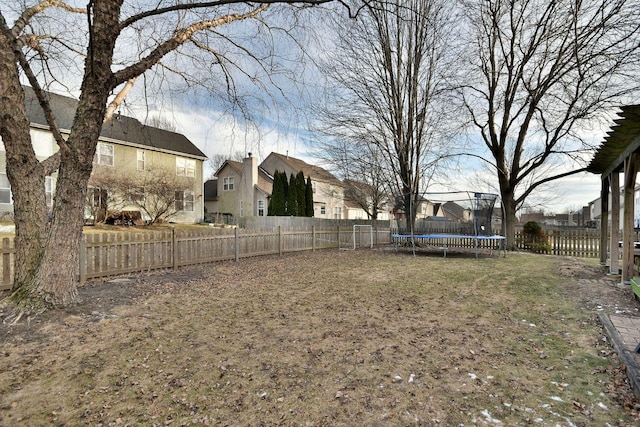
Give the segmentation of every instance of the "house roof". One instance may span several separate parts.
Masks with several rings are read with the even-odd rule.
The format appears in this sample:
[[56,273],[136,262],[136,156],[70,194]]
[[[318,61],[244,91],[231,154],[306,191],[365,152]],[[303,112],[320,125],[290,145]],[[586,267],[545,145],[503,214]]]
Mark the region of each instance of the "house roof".
[[[176,153],[205,160],[207,156],[182,134],[154,127],[144,125],[135,118],[119,115],[114,115],[114,117],[102,125],[101,137],[136,145],[140,145],[155,150]],[[69,132],[72,126],[78,101],[72,98],[52,93],[48,93],[51,108],[54,113],[57,124],[62,130]],[[27,86],[23,86],[25,93],[25,104],[30,122],[48,128],[48,124],[43,111],[32,88]]]
[[624,160],[632,153],[640,149],[640,105],[629,105],[621,107],[621,111],[618,119],[614,120],[614,124],[611,128],[601,145],[597,150],[587,169],[590,172],[607,176],[612,172],[622,170],[624,166]]
[[218,169],[215,173],[214,175],[217,176],[227,165],[235,169],[238,174],[242,175],[243,167],[243,163],[237,161],[229,160],[225,160],[225,161]]
[[310,177],[318,181],[323,181],[335,184],[336,185],[342,186],[342,182],[329,172],[318,166],[309,164],[299,159],[273,152],[268,156],[274,156],[278,158],[283,162],[296,171],[302,171],[305,177]]
[[445,216],[449,217],[450,219],[461,220],[465,219],[464,212],[465,214],[465,208],[454,202],[450,201],[443,204],[442,208],[445,212]]

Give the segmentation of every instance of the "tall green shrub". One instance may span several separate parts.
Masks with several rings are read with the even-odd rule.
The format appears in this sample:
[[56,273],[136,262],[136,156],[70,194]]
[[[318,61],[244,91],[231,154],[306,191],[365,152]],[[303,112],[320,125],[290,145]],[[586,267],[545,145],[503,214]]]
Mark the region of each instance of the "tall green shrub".
[[314,215],[313,189],[311,179],[312,178],[308,177],[307,178],[305,189],[305,216],[309,217],[313,217]]
[[289,190],[287,196],[287,211],[288,215],[294,216],[298,216],[298,188],[296,180],[296,177],[292,172],[289,178],[289,187],[288,185]]
[[[281,216],[286,215],[286,194],[285,190],[286,178],[286,173],[277,171],[274,172],[274,177],[272,193],[271,200],[269,205],[268,214],[270,216]],[[284,174],[284,180],[281,178]]]
[[301,170],[296,176],[296,182],[297,192],[296,190],[297,198],[297,216],[306,216],[306,201],[305,192],[306,188],[304,175]]

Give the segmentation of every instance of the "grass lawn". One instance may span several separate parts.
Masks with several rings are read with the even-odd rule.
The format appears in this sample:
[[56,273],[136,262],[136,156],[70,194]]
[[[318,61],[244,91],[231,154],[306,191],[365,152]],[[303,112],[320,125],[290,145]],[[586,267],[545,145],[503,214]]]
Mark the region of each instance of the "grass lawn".
[[557,257],[510,253],[506,258],[414,256],[376,250],[350,251],[329,250],[226,262],[172,273],[131,276],[130,281],[94,282],[80,292],[88,303],[37,318],[19,330],[6,326],[0,339],[0,426],[95,425],[387,426],[421,425],[466,426],[481,425],[602,426],[635,425],[639,420],[612,395],[612,372],[621,366],[611,346],[605,341],[594,310],[581,307],[570,297],[573,280],[559,275]]

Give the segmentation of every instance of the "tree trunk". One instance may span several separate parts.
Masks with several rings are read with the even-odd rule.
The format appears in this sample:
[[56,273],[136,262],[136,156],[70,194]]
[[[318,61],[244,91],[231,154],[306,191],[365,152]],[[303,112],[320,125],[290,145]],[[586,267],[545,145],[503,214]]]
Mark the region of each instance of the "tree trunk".
[[42,243],[46,230],[46,205],[44,175],[43,169],[36,157],[31,142],[29,122],[25,107],[24,93],[20,83],[16,57],[11,47],[13,42],[4,31],[0,31],[0,96],[2,107],[2,113],[0,117],[0,131],[6,152],[7,176],[11,186],[13,195],[14,219],[16,228],[14,241],[15,249],[15,271],[13,291],[33,279],[42,251]]
[[[28,261],[36,261],[32,264],[21,264],[20,268],[29,267],[26,274],[21,270],[20,274],[25,276],[24,282],[12,296],[20,312],[36,313],[50,307],[63,306],[77,301],[79,254],[84,216],[84,206],[88,181],[91,174],[93,159],[105,114],[108,95],[114,84],[111,68],[113,49],[118,32],[118,20],[121,1],[95,2],[93,13],[92,43],[100,49],[92,49],[91,44],[85,63],[85,73],[81,89],[81,94],[67,144],[67,149],[61,150],[60,163],[51,222],[46,230],[46,235],[39,244],[42,248],[36,259],[32,254]],[[36,222],[33,217],[40,213],[40,224],[46,224],[46,209],[43,172],[39,172],[38,179],[26,179],[22,191],[28,191],[30,199],[25,197],[24,206],[16,204],[16,236]],[[20,177],[19,181],[28,175],[23,172],[25,168],[18,158],[6,164],[8,172]],[[20,144],[20,149],[26,150],[31,147],[30,138],[28,144]],[[37,163],[35,156],[23,156],[27,159]]]
[[517,250],[517,247],[515,239],[515,226],[517,221],[516,214],[516,203],[513,195],[509,192],[502,192],[501,196],[502,200],[503,218],[507,248],[509,250]]

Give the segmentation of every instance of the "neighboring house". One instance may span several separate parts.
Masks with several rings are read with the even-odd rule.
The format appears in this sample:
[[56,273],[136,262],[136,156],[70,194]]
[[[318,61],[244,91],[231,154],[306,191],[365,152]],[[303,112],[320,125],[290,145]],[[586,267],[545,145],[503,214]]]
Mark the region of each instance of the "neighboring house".
[[473,221],[473,210],[465,208],[454,202],[451,201],[444,203],[441,207],[443,215],[450,220],[458,222],[469,222]]
[[[416,214],[415,220],[439,218],[446,219],[441,203],[435,203],[419,195],[419,200],[417,201]],[[392,212],[396,221],[405,221],[406,219],[405,209],[402,205],[404,199],[398,198],[396,200],[397,205]]]
[[272,152],[260,165],[269,174],[273,176],[275,171],[285,172],[287,176],[296,175],[301,171],[307,179],[310,176],[313,190],[314,210],[314,217],[318,218],[337,219],[345,219],[345,214],[344,187],[341,181],[324,169],[318,166],[308,164],[302,160],[291,157],[290,156]]
[[221,217],[267,216],[268,206],[273,186],[273,176],[260,166],[258,166],[257,159],[250,154],[241,162],[229,160],[225,161],[215,174],[217,184],[216,189],[217,197],[212,197],[207,208],[209,217]]
[[[173,193],[175,199],[173,208],[177,212],[169,219],[174,222],[193,223],[201,221],[204,216],[203,161],[208,158],[189,140],[182,134],[144,125],[135,119],[117,114],[103,125],[94,160],[93,174],[111,174],[131,179],[133,186],[144,181],[145,174],[161,171],[168,177],[177,177],[188,185]],[[29,87],[25,87],[25,103],[31,124],[31,136],[34,149],[39,159],[45,159],[58,150],[57,146],[34,93]],[[77,105],[77,100],[56,94],[50,93],[50,104],[58,125],[64,137],[69,135],[70,130]],[[0,212],[12,212],[13,208],[9,185],[6,175],[6,157],[4,146],[0,146]],[[93,199],[92,203],[103,204],[105,199],[115,195],[108,195],[104,189],[90,187],[88,195]],[[47,205],[51,207],[55,186],[56,174],[46,178]],[[140,210],[121,197],[119,207],[123,210]],[[135,194],[137,200],[146,198],[144,188],[139,184]]]
[[[352,180],[343,180],[344,194],[344,210],[343,215],[344,219],[371,219],[367,213],[363,206],[367,206],[370,213],[373,209],[372,195],[376,193],[376,189],[369,184]],[[384,199],[378,202],[377,220],[390,220],[390,206],[394,205],[390,201],[390,197],[384,195]]]
[[368,215],[361,205],[355,201],[348,199],[344,199],[344,209],[343,213],[345,219],[368,219]]

